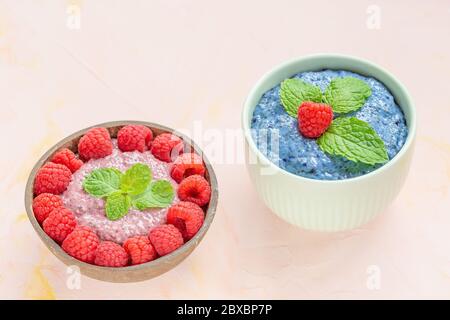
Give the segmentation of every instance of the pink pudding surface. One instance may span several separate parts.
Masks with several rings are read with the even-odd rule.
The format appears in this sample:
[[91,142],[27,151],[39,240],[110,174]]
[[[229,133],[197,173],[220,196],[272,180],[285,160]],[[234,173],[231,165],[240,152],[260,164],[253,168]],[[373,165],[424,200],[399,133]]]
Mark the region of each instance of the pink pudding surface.
[[72,180],[67,189],[62,196],[64,205],[73,212],[76,218],[78,225],[88,226],[92,228],[102,240],[108,240],[121,244],[130,237],[144,235],[148,235],[149,231],[154,227],[165,223],[168,208],[153,208],[142,211],[131,208],[126,216],[118,220],[114,221],[109,220],[105,214],[105,200],[94,197],[85,192],[82,186],[83,180],[89,173],[95,169],[110,167],[116,168],[123,172],[136,163],[140,163],[147,164],[152,170],[153,176],[153,180],[165,179],[171,182],[175,191],[174,203],[180,201],[176,195],[177,184],[170,176],[170,164],[157,159],[148,151],[143,153],[135,151],[133,152],[123,152],[118,149],[116,140],[113,140],[114,147],[112,155],[103,158],[88,161],[76,172],[72,175]]

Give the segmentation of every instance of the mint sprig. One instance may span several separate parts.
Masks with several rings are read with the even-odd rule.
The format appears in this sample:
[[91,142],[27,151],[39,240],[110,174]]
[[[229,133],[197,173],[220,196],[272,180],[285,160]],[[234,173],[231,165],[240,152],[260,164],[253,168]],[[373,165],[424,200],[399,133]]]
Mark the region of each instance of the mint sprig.
[[355,111],[362,107],[371,93],[371,87],[364,81],[354,77],[333,78],[323,94],[319,87],[296,78],[286,79],[281,83],[280,96],[280,100],[286,111],[292,117],[297,118],[298,114],[298,109],[304,101],[319,102],[323,101],[331,106],[334,112],[341,114]]
[[384,163],[389,160],[387,152],[383,141],[371,126],[366,122],[354,117],[341,117],[334,120],[329,128],[322,136],[318,138],[317,143],[322,150],[327,153],[344,157],[352,161],[372,165]]
[[150,167],[145,164],[138,163],[131,167],[124,173],[114,168],[103,168],[94,170],[83,180],[83,189],[88,193],[98,198],[106,198],[105,211],[108,219],[114,221],[124,217],[132,207],[142,211],[148,208],[163,208],[168,206],[172,203],[174,196],[174,191],[170,181],[164,180],[152,181],[152,173]]
[[166,180],[160,180],[151,182],[146,191],[140,195],[133,197],[132,200],[133,207],[142,210],[146,208],[157,207],[165,207],[171,204],[173,200],[174,196],[174,191],[172,185]]
[[371,94],[371,88],[365,81],[352,77],[346,77],[342,78],[338,78],[332,79],[324,94],[324,101],[332,107],[333,112],[341,114],[351,112],[360,109]]
[[291,116],[297,118],[298,114],[298,109],[304,101],[321,102],[322,98],[322,93],[320,88],[316,86],[299,79],[292,78],[284,80],[281,84],[280,97],[282,103],[287,113]]
[[120,171],[114,168],[106,168],[102,169],[93,170],[90,175],[86,177],[83,183],[83,187],[85,191],[94,196],[100,198],[108,196],[115,192],[119,191],[122,174]]
[[113,221],[118,220],[123,217],[127,214],[131,206],[131,200],[129,195],[120,192],[116,192],[111,195],[106,199],[105,211],[108,219]]
[[[288,114],[293,117],[297,118],[298,114],[298,109],[304,101],[320,102],[322,101],[330,105],[334,113],[339,114],[343,114],[356,111],[361,108],[372,94],[370,86],[363,80],[353,77],[333,78],[323,94],[320,88],[302,80],[293,78],[284,80],[281,84],[280,97],[281,102]],[[316,141],[321,149],[328,154],[341,156],[355,162],[360,162],[366,164],[373,165],[387,162],[389,159],[386,148],[383,141],[372,127],[368,123],[353,117],[348,118],[338,117],[332,123],[325,133]]]
[[121,178],[120,185],[121,191],[122,191],[131,195],[137,195],[145,191],[152,178],[152,174],[151,170],[147,165],[138,163],[129,168],[124,174]]

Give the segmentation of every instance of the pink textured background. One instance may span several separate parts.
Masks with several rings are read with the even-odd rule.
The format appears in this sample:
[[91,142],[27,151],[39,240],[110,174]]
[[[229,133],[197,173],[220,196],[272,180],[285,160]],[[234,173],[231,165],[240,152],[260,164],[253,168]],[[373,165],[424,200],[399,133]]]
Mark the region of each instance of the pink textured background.
[[[450,127],[449,123],[450,107],[450,1],[293,1],[163,1],[2,1],[0,5],[0,125],[2,133],[0,167],[0,298],[61,299],[100,298],[450,298]],[[109,284],[82,277],[79,291],[68,288],[66,268],[41,243],[26,218],[23,203],[23,190],[31,166],[51,145],[76,130],[100,122],[122,119],[142,119],[189,130],[197,120],[206,129],[211,128],[222,134],[228,129],[239,129],[242,103],[250,88],[263,73],[286,59],[319,52],[336,52],[363,57],[381,65],[397,76],[411,92],[419,112],[419,128],[414,161],[404,189],[391,207],[370,224],[352,232],[325,234],[302,231],[279,220],[259,201],[242,163],[215,164],[220,184],[221,198],[216,220],[199,248],[180,266],[157,279],[135,284]],[[367,24],[369,5],[377,5],[381,13],[380,29],[368,29]],[[66,27],[70,5],[81,10],[81,29],[75,30]],[[379,277],[381,286],[374,288],[366,285],[374,269]],[[209,142],[206,138],[198,143],[206,148]]]

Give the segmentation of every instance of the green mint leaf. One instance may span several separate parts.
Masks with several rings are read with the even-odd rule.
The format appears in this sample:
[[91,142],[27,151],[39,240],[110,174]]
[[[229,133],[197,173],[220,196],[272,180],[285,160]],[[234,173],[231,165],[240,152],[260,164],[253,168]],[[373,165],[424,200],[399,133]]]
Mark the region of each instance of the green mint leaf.
[[114,168],[102,168],[94,170],[84,179],[83,184],[83,189],[88,193],[96,197],[102,198],[110,195],[120,189],[120,182],[122,175],[120,171]]
[[341,117],[334,120],[328,129],[317,141],[320,148],[327,153],[344,157],[352,161],[373,165],[379,163],[384,163],[389,160],[387,152],[383,141],[371,126],[367,123],[354,117]]
[[128,212],[131,206],[131,200],[129,196],[125,195],[120,192],[116,192],[111,195],[107,198],[105,207],[106,215],[108,219],[114,221],[119,219],[125,216]]
[[160,180],[151,182],[147,189],[144,193],[137,196],[133,197],[132,201],[132,205],[139,210],[143,210],[149,208],[161,208],[168,207],[172,203],[174,196],[174,191],[172,186],[170,182],[166,180]]
[[327,104],[331,105],[333,112],[342,114],[355,111],[362,107],[367,99],[371,94],[371,88],[365,81],[352,77],[346,77],[342,78],[336,78],[331,81],[325,92],[324,99]]
[[322,93],[320,88],[316,86],[299,79],[286,79],[281,83],[280,98],[283,105],[287,113],[294,118],[298,118],[298,109],[302,102],[307,101],[318,102],[322,102]]
[[122,192],[132,195],[137,195],[143,193],[146,189],[150,182],[152,178],[152,174],[151,170],[147,165],[138,163],[134,165],[125,172],[121,179],[120,188]]

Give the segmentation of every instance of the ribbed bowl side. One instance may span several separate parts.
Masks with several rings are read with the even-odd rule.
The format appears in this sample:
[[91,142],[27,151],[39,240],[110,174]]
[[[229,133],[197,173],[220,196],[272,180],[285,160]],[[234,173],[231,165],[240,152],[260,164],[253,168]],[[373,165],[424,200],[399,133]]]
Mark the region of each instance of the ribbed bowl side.
[[290,223],[308,230],[323,231],[341,231],[356,228],[368,222],[387,208],[396,197],[402,186],[408,171],[412,152],[412,147],[409,152],[393,166],[380,174],[372,175],[366,179],[355,179],[343,180],[336,183],[325,184],[309,179],[300,180],[286,172],[280,171],[273,174],[265,174],[262,164],[248,164],[248,171],[259,195],[266,205],[281,218]]

